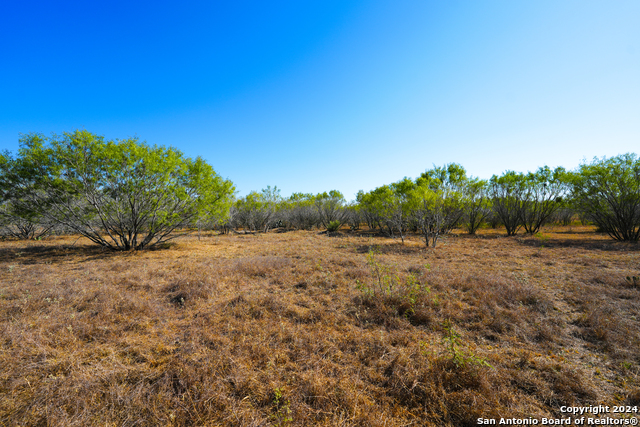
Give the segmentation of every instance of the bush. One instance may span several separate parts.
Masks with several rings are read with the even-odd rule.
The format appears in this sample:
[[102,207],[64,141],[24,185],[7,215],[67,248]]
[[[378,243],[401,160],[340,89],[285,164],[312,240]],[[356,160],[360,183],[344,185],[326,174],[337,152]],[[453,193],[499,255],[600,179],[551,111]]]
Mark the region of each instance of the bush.
[[384,317],[400,315],[404,316],[413,323],[426,323],[430,322],[430,315],[423,309],[435,302],[431,298],[431,290],[426,284],[419,281],[415,275],[411,274],[404,278],[390,267],[382,263],[377,259],[375,251],[370,250],[367,256],[367,263],[370,269],[371,280],[356,280],[356,286],[362,293],[364,303],[372,307],[376,307],[376,321],[385,321]]
[[340,227],[341,226],[341,222],[339,221],[330,221],[327,227],[327,231],[329,232],[333,232],[337,231]]

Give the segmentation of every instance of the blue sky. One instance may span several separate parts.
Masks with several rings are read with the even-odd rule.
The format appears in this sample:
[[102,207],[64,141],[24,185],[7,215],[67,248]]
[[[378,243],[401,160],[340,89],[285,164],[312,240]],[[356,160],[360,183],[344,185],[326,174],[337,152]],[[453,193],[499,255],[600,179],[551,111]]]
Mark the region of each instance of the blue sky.
[[241,195],[276,184],[285,196],[293,192],[317,192],[339,189],[351,200],[356,192],[417,175],[433,166],[457,161],[472,175],[486,178],[509,169],[526,172],[542,165],[576,167],[582,160],[640,150],[640,2],[636,1],[365,1],[103,2],[40,2],[26,1],[5,3],[0,19],[0,149],[17,150],[20,132],[59,133],[81,128],[115,139],[136,135],[152,144],[175,146],[190,156],[202,155],[221,175],[232,180]]

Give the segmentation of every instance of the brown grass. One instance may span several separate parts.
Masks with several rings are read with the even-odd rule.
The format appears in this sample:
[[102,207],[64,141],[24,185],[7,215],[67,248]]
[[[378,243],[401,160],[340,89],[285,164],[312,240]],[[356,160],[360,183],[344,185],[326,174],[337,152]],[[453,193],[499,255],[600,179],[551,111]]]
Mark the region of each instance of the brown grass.
[[[560,405],[637,404],[640,400],[640,290],[624,278],[640,274],[640,247],[611,241],[588,227],[547,228],[538,237],[502,237],[500,230],[482,230],[478,236],[451,235],[435,249],[425,249],[418,236],[409,236],[404,246],[397,240],[342,231],[330,237],[313,231],[248,235],[185,237],[160,250],[131,253],[109,253],[74,238],[54,238],[40,242],[0,242],[0,425],[59,426],[247,426],[280,425],[408,426],[475,426],[477,417],[560,417]],[[373,248],[375,261],[394,286],[389,291],[364,292],[378,281],[366,254]]]

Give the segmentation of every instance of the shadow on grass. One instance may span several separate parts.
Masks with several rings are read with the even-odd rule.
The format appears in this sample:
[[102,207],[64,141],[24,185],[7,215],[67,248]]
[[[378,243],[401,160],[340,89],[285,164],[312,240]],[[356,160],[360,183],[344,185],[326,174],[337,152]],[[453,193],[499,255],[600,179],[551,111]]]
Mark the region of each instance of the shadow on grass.
[[280,227],[273,230],[271,230],[275,233],[280,234],[289,233],[298,230],[293,229],[289,229],[284,227]]
[[556,234],[578,235],[591,235],[598,234],[600,233],[596,233],[592,230],[582,230],[580,229],[576,230],[569,228],[568,230],[564,230],[558,231],[554,230],[553,233]]
[[595,240],[587,238],[569,238],[565,239],[551,238],[545,238],[525,237],[518,240],[525,246],[535,247],[558,248],[577,248],[590,250],[613,251],[640,251],[640,244],[637,242],[621,242],[613,240]]
[[[15,261],[25,265],[51,262],[52,263],[70,257],[78,262],[82,262],[126,256],[136,253],[132,251],[117,251],[93,244],[89,244],[71,245],[67,244],[51,245],[36,245],[38,244],[19,247],[0,248],[0,261]],[[168,249],[176,245],[175,243],[167,242],[156,246],[145,249],[143,251],[156,251]]]
[[425,246],[408,245],[408,244],[403,245],[401,242],[394,243],[380,244],[372,244],[360,245],[356,246],[356,252],[362,254],[367,253],[372,250],[380,254],[416,254],[425,251]]
[[450,238],[463,239],[469,239],[490,240],[494,240],[508,238],[512,238],[516,236],[507,236],[506,231],[505,233],[481,234],[478,233],[474,234],[463,233],[457,234],[452,234],[446,235],[444,236]]

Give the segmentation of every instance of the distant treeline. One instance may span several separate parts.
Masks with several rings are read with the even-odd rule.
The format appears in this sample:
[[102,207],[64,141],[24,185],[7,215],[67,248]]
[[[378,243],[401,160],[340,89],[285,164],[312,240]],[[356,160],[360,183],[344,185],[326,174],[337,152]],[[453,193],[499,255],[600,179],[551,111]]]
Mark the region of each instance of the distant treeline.
[[403,241],[407,233],[421,233],[427,246],[435,246],[439,237],[457,227],[462,227],[471,235],[484,225],[493,227],[504,226],[508,235],[514,235],[521,229],[530,234],[536,234],[544,224],[552,222],[568,225],[575,219],[596,224],[600,230],[617,240],[636,241],[640,238],[640,161],[634,153],[610,158],[595,159],[591,164],[583,164],[575,171],[568,171],[561,167],[553,170],[545,166],[534,172],[524,173],[508,171],[499,176],[495,175],[488,181],[469,177],[462,166],[454,163],[428,170],[415,180],[405,178],[397,182],[382,186],[368,192],[360,191],[355,202],[347,203],[341,193],[336,190],[315,195],[296,193],[287,199],[280,197],[278,189],[269,187],[261,192],[253,192],[233,203],[227,223],[229,227],[265,231],[277,227],[304,229],[319,228],[335,230],[345,223],[354,231],[365,225],[371,230],[377,230],[390,236],[399,236]]
[[0,227],[3,236],[38,238],[50,233],[78,233],[103,246],[118,250],[141,249],[173,238],[177,231],[195,227],[262,232],[275,228],[336,230],[345,225],[356,231],[363,227],[403,239],[407,233],[420,233],[427,246],[435,246],[440,236],[460,226],[472,235],[482,226],[505,227],[507,235],[514,235],[520,230],[533,235],[549,222],[568,224],[575,220],[592,223],[616,240],[638,241],[640,237],[640,158],[631,153],[609,158],[597,158],[573,171],[545,166],[528,173],[509,171],[486,180],[470,177],[461,165],[454,163],[427,170],[416,179],[406,178],[368,192],[360,191],[355,201],[348,203],[340,192],[335,190],[318,194],[293,193],[289,198],[282,197],[277,187],[252,192],[243,198],[236,198],[232,182],[222,179],[202,158],[190,159],[174,148],[150,146],[135,139],[106,141],[101,137],[83,130],[49,138],[36,134],[23,135],[17,156],[7,152],[0,154]]

